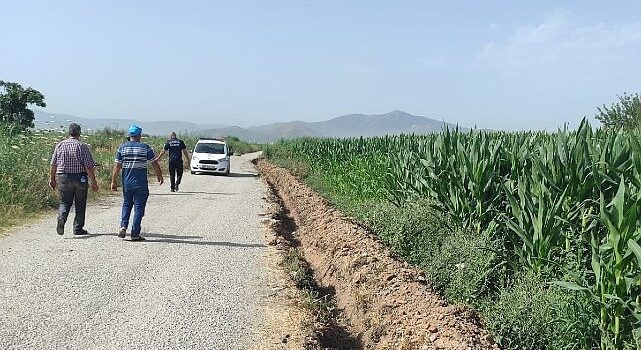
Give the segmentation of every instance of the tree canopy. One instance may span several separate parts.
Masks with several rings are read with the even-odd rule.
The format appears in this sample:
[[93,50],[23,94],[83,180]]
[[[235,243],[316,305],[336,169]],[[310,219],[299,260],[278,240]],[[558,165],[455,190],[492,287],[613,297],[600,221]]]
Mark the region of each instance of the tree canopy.
[[618,129],[623,128],[629,130],[641,126],[641,102],[639,94],[630,94],[624,93],[623,96],[618,96],[619,101],[608,107],[604,105],[601,107],[597,107],[598,112],[594,117],[601,122],[604,127]]
[[13,125],[18,128],[24,130],[33,127],[34,113],[29,109],[29,105],[35,105],[41,107],[46,107],[44,100],[44,95],[38,91],[29,87],[25,89],[19,83],[7,82],[0,80],[0,122]]

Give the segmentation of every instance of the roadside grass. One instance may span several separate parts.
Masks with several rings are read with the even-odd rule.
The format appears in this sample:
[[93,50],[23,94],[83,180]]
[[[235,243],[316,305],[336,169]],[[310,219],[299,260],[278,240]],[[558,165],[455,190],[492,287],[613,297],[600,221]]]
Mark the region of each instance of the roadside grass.
[[[340,210],[357,222],[368,227],[399,257],[425,271],[427,277],[450,303],[473,305],[480,313],[486,326],[501,349],[581,349],[590,350],[598,348],[598,325],[594,321],[590,308],[590,300],[582,293],[558,288],[550,283],[553,277],[526,271],[514,272],[513,267],[502,259],[504,255],[502,242],[472,229],[464,229],[452,222],[449,216],[436,208],[429,199],[419,199],[402,206],[394,205],[383,196],[378,196],[375,189],[356,183],[356,174],[363,174],[363,168],[356,168],[368,163],[381,164],[366,157],[355,161],[348,160],[326,166],[319,170],[303,159],[293,156],[285,149],[267,151],[268,160],[291,171]],[[368,176],[376,184],[376,175],[381,171],[374,169]]]
[[17,207],[15,207],[4,213],[0,214],[0,238],[8,234],[15,227],[16,227],[31,223],[43,218],[45,211],[27,211]]
[[12,135],[4,129],[0,129],[0,209],[0,229],[13,224],[18,224],[24,216],[54,206],[57,202],[57,195],[48,188],[48,173],[50,154],[57,142],[65,137],[59,133],[35,133],[16,135]]
[[317,176],[311,176],[306,183],[322,194],[335,206],[358,222],[368,227],[395,253],[405,261],[421,268],[430,282],[450,303],[472,305],[481,313],[486,327],[493,335],[496,342],[503,349],[592,349],[597,325],[592,323],[587,306],[590,302],[579,293],[563,291],[551,285],[540,276],[530,273],[511,276],[505,271],[506,267],[501,264],[495,251],[500,249],[498,243],[488,240],[486,236],[455,228],[442,213],[437,212],[424,200],[401,209],[387,202],[375,201],[355,201],[334,191]]
[[229,147],[234,155],[241,155],[256,152],[262,150],[263,145],[248,142],[240,140],[238,137],[232,136],[228,136],[224,138]]

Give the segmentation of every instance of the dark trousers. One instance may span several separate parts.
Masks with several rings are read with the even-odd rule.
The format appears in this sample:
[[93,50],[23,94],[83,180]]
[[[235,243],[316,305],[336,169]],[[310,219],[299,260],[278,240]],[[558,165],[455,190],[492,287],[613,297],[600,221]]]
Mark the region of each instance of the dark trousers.
[[128,227],[129,222],[132,209],[133,209],[134,213],[133,221],[131,231],[131,237],[136,237],[140,235],[142,218],[144,217],[147,200],[149,196],[149,192],[148,188],[135,188],[131,189],[123,187],[123,203],[122,207],[120,227]]
[[169,168],[170,182],[171,188],[172,190],[176,188],[176,185],[180,185],[183,173],[183,161],[181,160],[170,160],[169,163]]
[[85,222],[85,217],[88,188],[88,179],[86,174],[57,174],[56,179],[58,186],[58,191],[60,198],[60,202],[58,214],[58,221],[66,223],[72,204],[75,204],[75,213],[73,229],[74,233],[82,232]]

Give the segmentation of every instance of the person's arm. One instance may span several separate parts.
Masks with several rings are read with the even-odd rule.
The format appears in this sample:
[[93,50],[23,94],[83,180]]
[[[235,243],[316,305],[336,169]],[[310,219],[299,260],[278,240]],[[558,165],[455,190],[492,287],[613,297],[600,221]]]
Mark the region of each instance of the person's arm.
[[118,177],[119,174],[122,168],[122,164],[118,162],[115,162],[114,165],[112,172],[111,186],[111,190],[114,191],[116,191],[118,187],[117,183]]
[[161,150],[161,151],[156,158],[153,159],[157,161],[159,160],[163,157],[166,152],[166,150],[165,149]]
[[90,179],[90,186],[93,191],[97,192],[99,188],[95,175],[95,163],[92,156],[90,151],[88,145],[83,143],[82,145],[83,163],[84,166]]
[[89,167],[85,170],[87,170],[87,173],[89,176],[91,184],[90,183],[91,188],[94,192],[98,192],[99,188],[96,178],[95,173],[95,167]]
[[55,190],[57,186],[56,176],[57,166],[57,152],[58,144],[54,149],[50,163],[49,182],[49,186],[53,189]]
[[156,161],[160,160],[169,149],[169,141],[167,141],[164,146],[160,153],[159,152],[158,156],[151,160],[156,160]]
[[159,165],[157,160],[152,160],[151,162],[152,168],[160,185],[161,185],[165,182],[164,181],[160,166]]
[[113,191],[117,190],[118,186],[117,184],[118,176],[122,168],[122,160],[121,147],[119,147],[115,155],[114,165],[112,171],[111,190]]
[[[157,157],[155,157],[153,150],[151,147],[147,146],[147,158],[151,163],[151,165],[158,181],[160,185],[162,185],[164,181],[161,169],[158,163]],[[166,148],[168,148],[168,144],[167,143]]]
[[56,177],[55,179],[57,167],[55,164],[51,164],[53,165],[50,165],[49,180],[49,185],[51,189],[55,190],[57,186]]
[[191,161],[189,155],[187,151],[187,148],[184,142],[185,141],[180,140],[180,146],[183,154],[187,162],[183,165],[186,165],[187,169],[190,169],[191,167],[190,165]]
[[187,161],[187,162],[188,167],[191,162],[189,155],[186,149],[187,148],[183,149],[182,148],[182,152]]

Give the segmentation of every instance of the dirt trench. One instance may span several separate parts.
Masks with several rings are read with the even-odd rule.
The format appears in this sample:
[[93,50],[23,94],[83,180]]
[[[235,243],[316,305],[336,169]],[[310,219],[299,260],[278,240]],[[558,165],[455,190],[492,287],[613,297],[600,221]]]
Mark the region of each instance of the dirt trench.
[[463,306],[450,306],[433,290],[421,271],[396,259],[392,253],[363,228],[348,219],[317,194],[285,170],[275,166],[264,160],[258,160],[256,166],[279,197],[296,226],[296,230],[293,235],[301,252],[313,271],[314,278],[320,287],[335,298],[337,309],[336,325],[320,337],[321,345],[328,348],[347,349],[498,349],[491,337],[483,327],[479,316],[473,309]]

